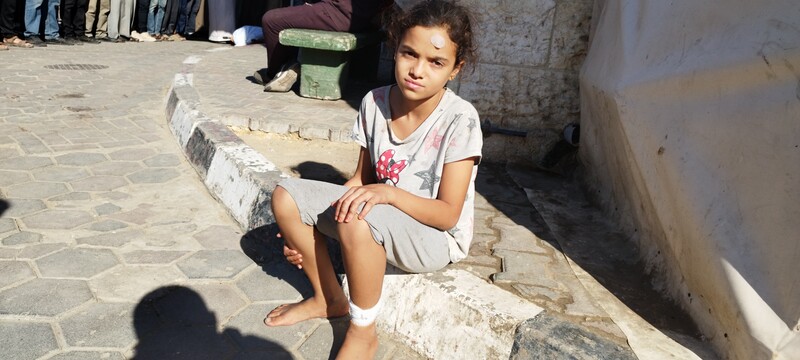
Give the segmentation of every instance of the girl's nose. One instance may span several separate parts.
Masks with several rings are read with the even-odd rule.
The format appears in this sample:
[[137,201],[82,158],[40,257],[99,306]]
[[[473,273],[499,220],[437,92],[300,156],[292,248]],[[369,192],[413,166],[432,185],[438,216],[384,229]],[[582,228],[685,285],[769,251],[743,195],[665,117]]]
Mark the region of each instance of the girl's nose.
[[423,61],[416,61],[411,68],[411,75],[417,77],[417,78],[421,77],[424,72],[424,65],[425,65]]

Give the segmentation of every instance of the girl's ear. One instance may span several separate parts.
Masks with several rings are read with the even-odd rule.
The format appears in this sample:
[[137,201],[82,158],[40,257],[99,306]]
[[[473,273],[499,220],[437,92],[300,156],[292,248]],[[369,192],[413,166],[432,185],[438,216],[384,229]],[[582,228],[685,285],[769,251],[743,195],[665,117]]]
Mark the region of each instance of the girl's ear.
[[451,72],[450,77],[449,75],[449,80],[453,80],[461,70],[465,63],[466,62],[462,61],[461,62],[457,64]]

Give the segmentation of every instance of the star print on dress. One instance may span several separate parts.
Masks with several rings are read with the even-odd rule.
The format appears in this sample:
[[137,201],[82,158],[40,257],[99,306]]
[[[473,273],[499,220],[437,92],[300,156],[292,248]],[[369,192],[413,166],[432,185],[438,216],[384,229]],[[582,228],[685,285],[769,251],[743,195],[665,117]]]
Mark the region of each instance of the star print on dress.
[[425,140],[423,150],[424,148],[424,152],[428,152],[432,148],[439,150],[441,144],[444,137],[441,135],[439,135],[439,129],[437,126],[433,131],[429,133]]
[[436,173],[436,164],[434,161],[429,169],[415,173],[416,176],[422,179],[422,184],[419,189],[422,190],[432,190],[436,184],[440,181],[440,177]]

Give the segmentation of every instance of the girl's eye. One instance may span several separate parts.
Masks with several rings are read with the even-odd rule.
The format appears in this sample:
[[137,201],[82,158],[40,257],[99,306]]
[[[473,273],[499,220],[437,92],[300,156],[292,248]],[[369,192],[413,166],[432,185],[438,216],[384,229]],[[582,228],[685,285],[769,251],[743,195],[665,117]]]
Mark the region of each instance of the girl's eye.
[[434,66],[438,67],[442,67],[445,65],[440,61],[435,61],[433,62]]

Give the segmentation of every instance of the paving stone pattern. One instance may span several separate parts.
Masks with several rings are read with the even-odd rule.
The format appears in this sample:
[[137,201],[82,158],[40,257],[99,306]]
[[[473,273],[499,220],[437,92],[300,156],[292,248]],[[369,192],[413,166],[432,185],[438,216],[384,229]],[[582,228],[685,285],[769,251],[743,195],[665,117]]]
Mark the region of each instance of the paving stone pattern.
[[[257,251],[265,251],[265,236],[246,236],[207,191],[181,153],[163,121],[162,101],[175,73],[182,73],[187,54],[222,54],[220,60],[240,61],[231,47],[202,42],[60,46],[6,51],[0,64],[0,282],[0,359],[107,359],[142,358],[243,359],[247,358],[326,359],[340,342],[346,323],[318,320],[284,328],[267,328],[260,322],[267,310],[285,301],[295,301],[309,294],[308,285],[298,271]],[[413,352],[383,334],[382,358],[417,358]],[[250,105],[247,99],[222,98],[217,106],[244,109]],[[294,111],[285,106],[280,112]]]

